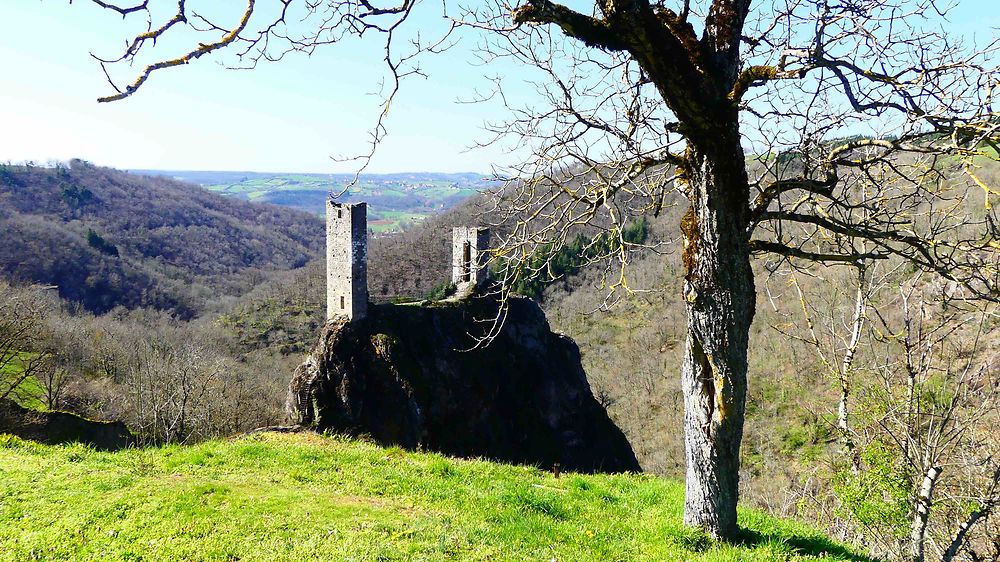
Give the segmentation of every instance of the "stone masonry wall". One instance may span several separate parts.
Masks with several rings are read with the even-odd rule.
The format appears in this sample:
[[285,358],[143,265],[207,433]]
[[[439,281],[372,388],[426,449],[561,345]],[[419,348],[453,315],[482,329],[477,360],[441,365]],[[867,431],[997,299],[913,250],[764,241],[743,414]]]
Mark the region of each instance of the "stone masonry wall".
[[453,231],[453,247],[452,282],[461,288],[473,284],[477,287],[487,280],[488,272],[486,265],[486,253],[489,243],[490,233],[489,229],[476,227],[455,227]]
[[367,271],[367,203],[345,204],[329,200],[326,207],[327,213],[327,318],[331,319],[338,316],[345,316],[350,320],[360,319],[367,314],[368,304]]

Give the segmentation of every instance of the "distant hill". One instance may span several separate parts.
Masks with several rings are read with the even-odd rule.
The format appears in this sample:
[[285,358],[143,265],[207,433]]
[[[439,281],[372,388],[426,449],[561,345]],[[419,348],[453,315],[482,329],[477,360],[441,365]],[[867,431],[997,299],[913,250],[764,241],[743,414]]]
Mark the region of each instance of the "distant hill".
[[[388,232],[399,231],[453,206],[494,184],[478,173],[420,173],[365,174],[339,199],[346,202],[365,201],[369,204],[369,226],[376,232]],[[324,212],[324,205],[329,193],[339,194],[345,190],[355,178],[354,174],[322,174],[192,171],[136,170],[132,173],[153,176],[163,176],[198,184],[214,192],[251,201],[273,203],[320,215]]]
[[321,253],[324,237],[323,222],[314,215],[273,205],[257,204],[213,194],[197,186],[165,178],[134,175],[73,160],[68,167],[45,168],[0,165],[0,276],[56,286],[60,296],[98,314],[120,306],[128,308],[150,307],[170,311],[184,318],[199,314],[213,300],[246,292],[271,271],[299,268]]

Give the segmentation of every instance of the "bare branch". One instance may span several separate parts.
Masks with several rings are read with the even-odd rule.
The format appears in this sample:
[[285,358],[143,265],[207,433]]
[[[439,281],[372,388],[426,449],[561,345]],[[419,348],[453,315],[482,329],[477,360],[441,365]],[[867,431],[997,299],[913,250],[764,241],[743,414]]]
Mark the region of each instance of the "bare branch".
[[[98,102],[105,103],[120,100],[130,96],[134,93],[143,85],[153,72],[167,68],[187,64],[207,54],[222,48],[236,41],[240,34],[246,27],[254,10],[255,0],[247,0],[247,7],[238,24],[219,40],[213,43],[201,44],[195,49],[177,58],[161,61],[147,66],[135,80],[122,91],[115,95],[98,98]],[[178,14],[163,26],[157,30],[138,36],[123,57],[133,56],[145,40],[154,40],[174,25],[186,20],[184,9],[184,0],[179,0]]]

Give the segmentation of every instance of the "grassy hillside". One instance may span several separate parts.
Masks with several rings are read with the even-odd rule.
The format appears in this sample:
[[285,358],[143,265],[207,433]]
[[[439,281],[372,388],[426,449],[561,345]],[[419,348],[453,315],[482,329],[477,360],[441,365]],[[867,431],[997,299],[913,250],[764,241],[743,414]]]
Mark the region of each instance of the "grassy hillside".
[[808,528],[747,510],[740,515],[747,539],[741,546],[718,545],[681,526],[682,484],[645,475],[553,475],[533,468],[460,460],[308,434],[263,434],[226,441],[212,441],[189,447],[170,447],[101,453],[79,446],[43,446],[0,435],[0,561],[49,560],[528,560],[590,561],[595,560],[864,560]]
[[0,232],[5,233],[0,248],[0,277],[56,286],[60,296],[98,314],[120,306],[130,308],[151,307],[189,317],[201,312],[207,303],[226,295],[238,295],[255,285],[266,272],[298,268],[320,253],[323,243],[323,222],[310,214],[276,206],[253,204],[209,193],[197,186],[162,178],[148,178],[74,161],[68,167],[46,168],[0,165]]
[[21,381],[7,396],[22,407],[39,410],[44,409],[44,390],[38,379],[34,377],[23,378],[24,369],[22,358],[26,358],[27,353],[18,353],[9,361],[0,361],[0,392],[6,391],[8,387],[5,383],[9,381]]
[[376,232],[390,232],[399,231],[445,209],[453,206],[490,185],[479,173],[421,173],[363,174],[353,186],[354,174],[330,174],[164,171],[143,170],[137,173],[164,176],[199,184],[214,192],[246,200],[271,203],[323,215],[328,194],[348,191],[339,199],[350,202],[365,201],[369,204],[369,227]]

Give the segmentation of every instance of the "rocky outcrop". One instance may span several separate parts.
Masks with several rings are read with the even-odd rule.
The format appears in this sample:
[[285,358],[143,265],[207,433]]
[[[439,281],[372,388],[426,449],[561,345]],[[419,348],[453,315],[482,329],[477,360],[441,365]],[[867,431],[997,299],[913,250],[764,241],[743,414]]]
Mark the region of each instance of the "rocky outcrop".
[[49,444],[76,442],[87,444],[98,450],[118,450],[135,444],[134,437],[122,422],[106,422],[89,420],[70,413],[55,411],[43,412],[24,408],[10,400],[4,399],[0,401],[0,433],[8,433],[22,438]]
[[513,298],[501,332],[488,346],[472,349],[475,341],[469,334],[484,333],[483,319],[496,312],[496,302],[485,296],[459,302],[372,306],[367,317],[359,321],[332,320],[323,328],[318,346],[296,371],[290,386],[288,408],[293,420],[316,429],[368,435],[381,443],[433,450],[456,456],[477,457],[549,467],[558,462],[564,470],[621,472],[640,470],[629,443],[592,394],[581,365],[579,349],[570,338],[552,332],[539,306],[529,299]]

